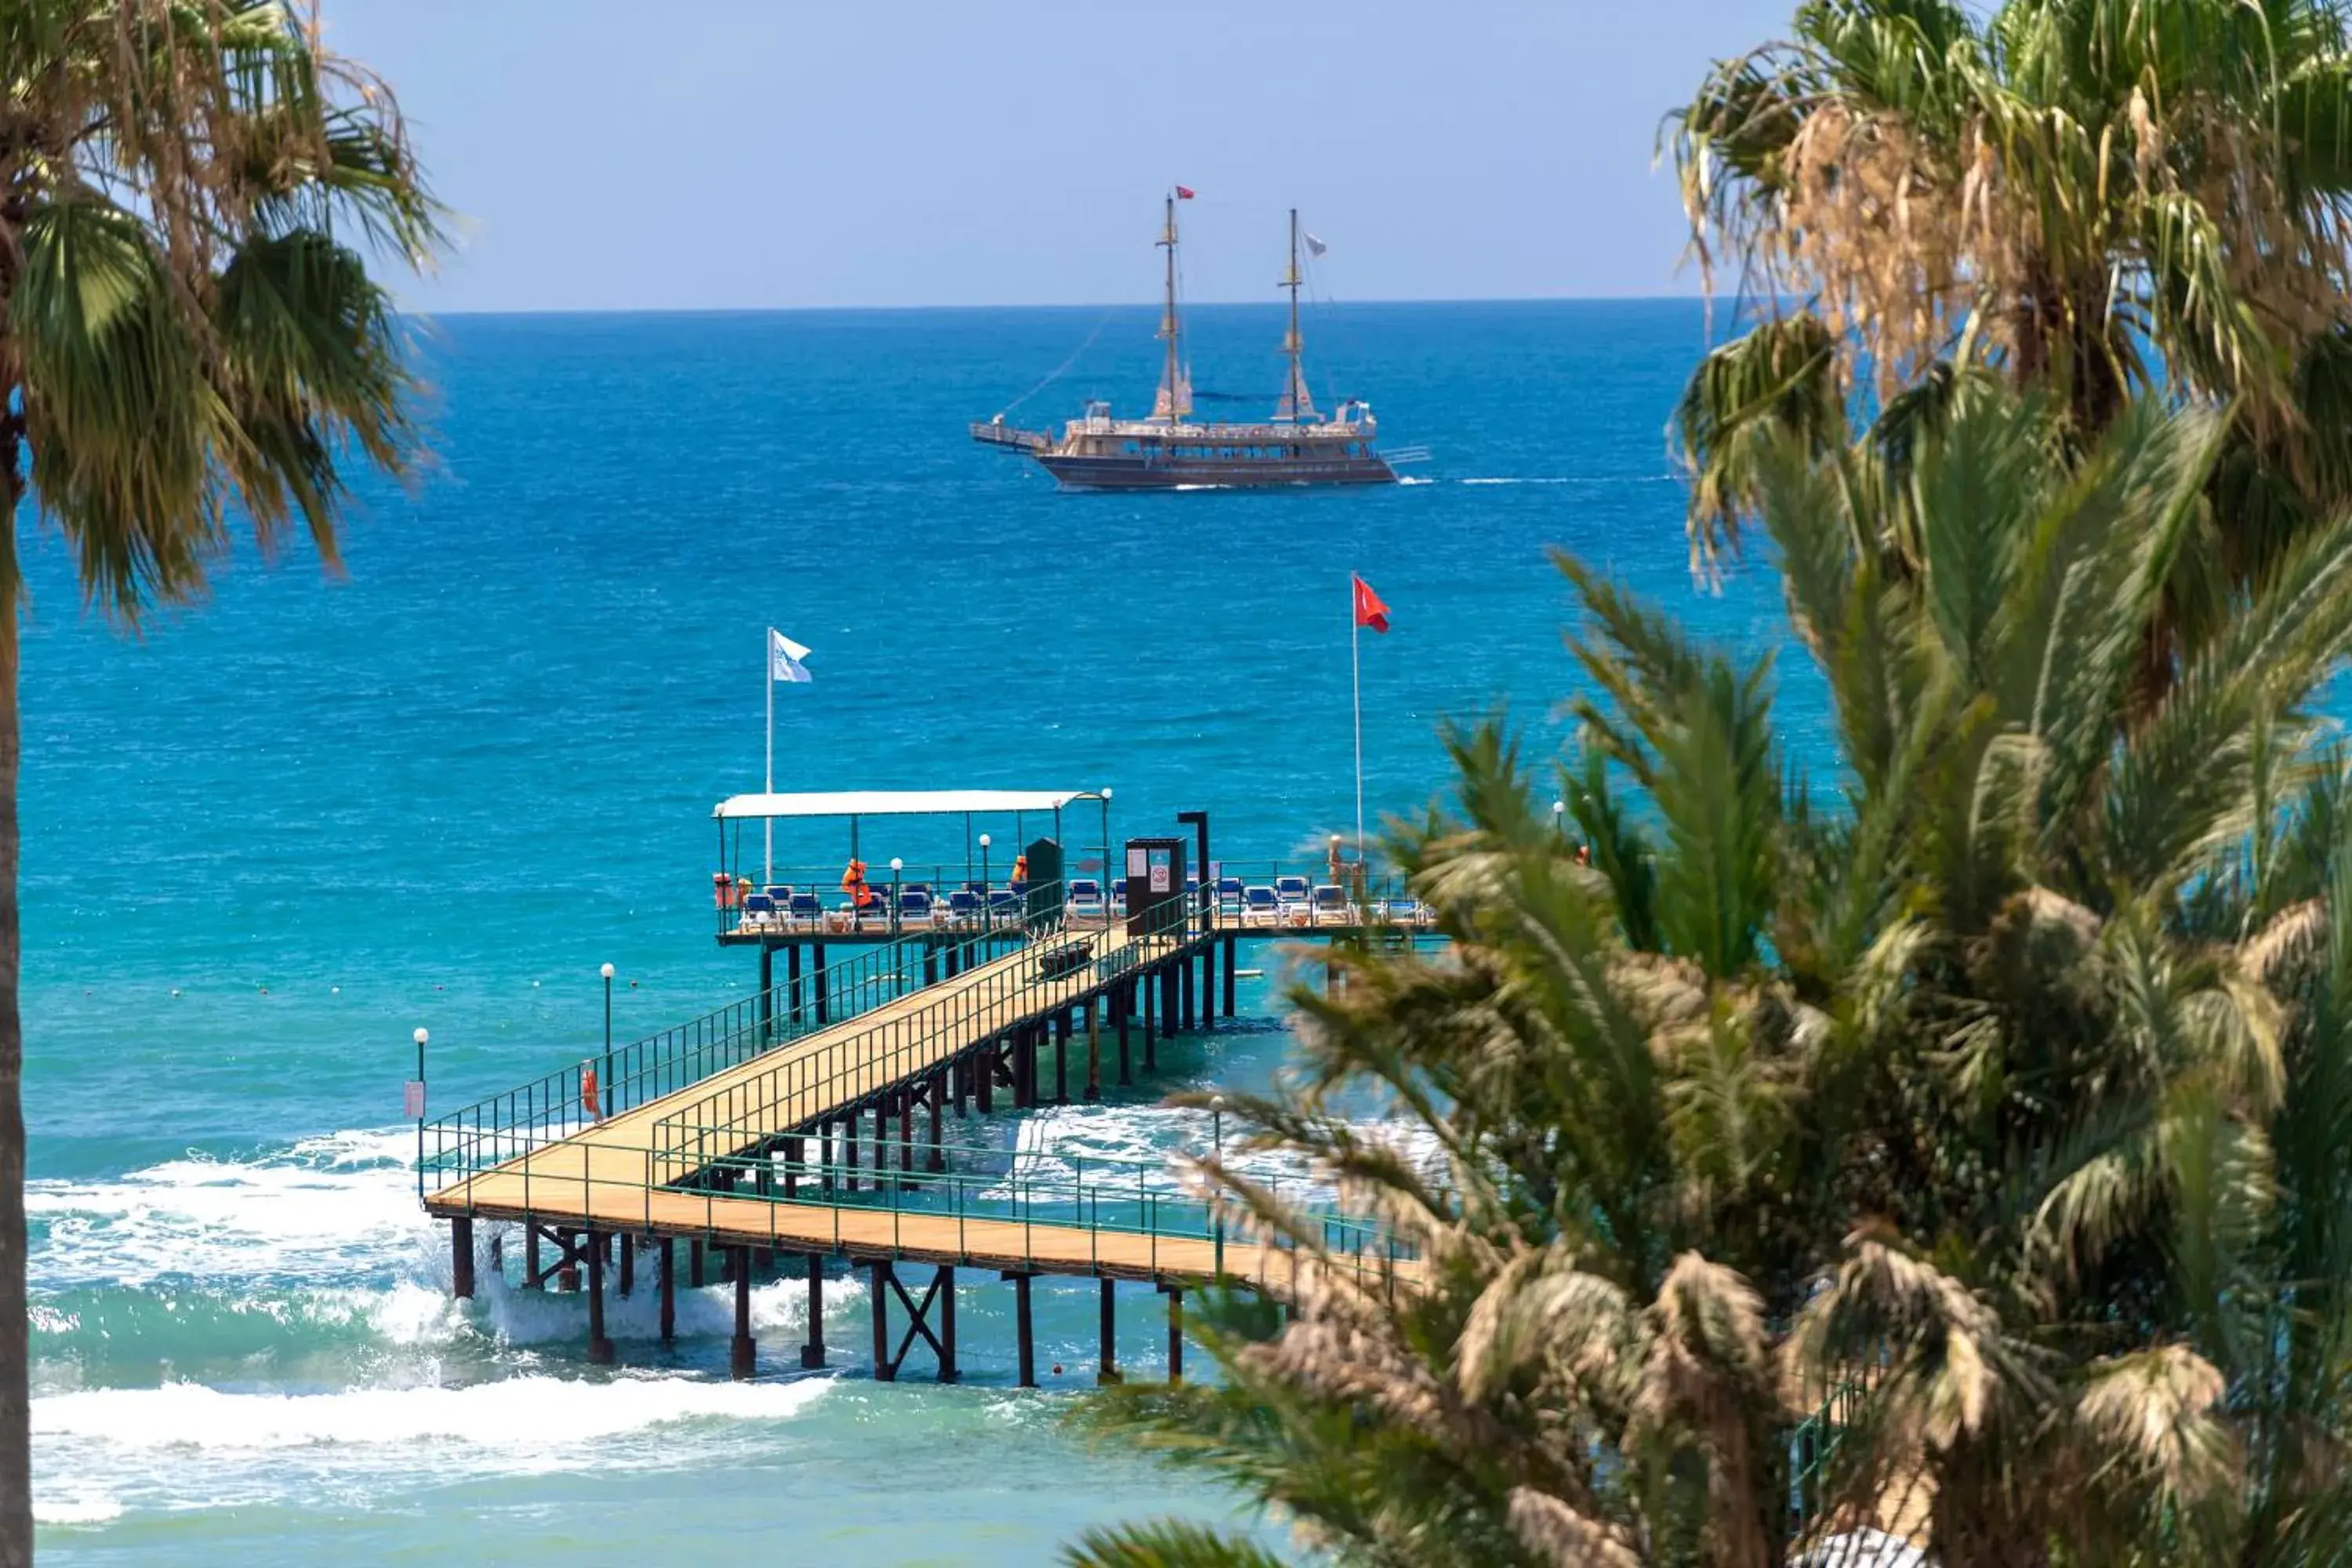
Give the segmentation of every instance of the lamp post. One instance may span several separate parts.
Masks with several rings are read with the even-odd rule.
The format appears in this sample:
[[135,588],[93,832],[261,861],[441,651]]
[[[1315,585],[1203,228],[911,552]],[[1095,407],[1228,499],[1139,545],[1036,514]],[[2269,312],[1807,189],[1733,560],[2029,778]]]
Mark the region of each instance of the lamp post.
[[1100,792],[1101,829],[1102,842],[1101,899],[1106,930],[1109,930],[1110,890],[1113,876],[1108,824],[1108,813],[1113,791],[1106,785]]
[[[1223,1261],[1224,1243],[1224,1225],[1221,1204],[1214,1208],[1213,1226],[1213,1272],[1220,1279],[1223,1276]],[[1217,1163],[1222,1172],[1222,1117],[1225,1103],[1224,1097],[1219,1095],[1213,1098],[1211,1107],[1213,1113],[1213,1145]],[[1211,1202],[1215,1205],[1216,1200],[1213,1193]]]
[[606,1105],[616,1105],[615,1089],[613,1074],[613,984],[615,973],[614,964],[608,962],[602,964],[600,971],[604,986],[604,1037],[603,1068],[600,1081],[602,1096]]
[[903,858],[894,856],[889,863],[892,873],[892,894],[890,914],[890,928],[895,932],[898,930],[900,916],[900,903],[899,897],[901,875],[904,866]]
[[416,1167],[420,1201],[424,1193],[425,1175],[424,1165],[425,1100],[425,1048],[430,1036],[426,1028],[420,1026],[414,1030],[413,1037],[416,1049],[416,1070],[414,1098],[417,1133],[417,1148]]
[[994,918],[990,868],[991,834],[983,833],[979,836],[978,842],[981,852],[982,873],[980,893],[980,915],[983,928],[992,926]]
[[1565,829],[1564,821],[1566,807],[1564,800],[1556,798],[1551,804],[1550,809],[1557,837],[1565,839]]

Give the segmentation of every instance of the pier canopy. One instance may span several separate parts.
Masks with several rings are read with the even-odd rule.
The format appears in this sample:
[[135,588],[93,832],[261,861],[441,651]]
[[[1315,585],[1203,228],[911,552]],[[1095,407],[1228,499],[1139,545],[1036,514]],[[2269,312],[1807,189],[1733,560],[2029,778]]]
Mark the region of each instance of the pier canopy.
[[727,798],[715,806],[713,816],[721,820],[859,816],[1057,812],[1073,801],[1102,798],[1106,792],[1068,790],[1043,791],[970,789],[912,791],[849,791],[745,794]]
[[[893,939],[907,931],[1058,904],[1067,896],[1084,897],[1100,908],[1110,865],[1110,788],[1027,790],[994,788],[762,792],[732,795],[712,807],[719,845],[713,886],[721,942]],[[1084,848],[1067,843],[1066,825],[1086,836]],[[1091,808],[1069,824],[1066,809],[1082,803]]]

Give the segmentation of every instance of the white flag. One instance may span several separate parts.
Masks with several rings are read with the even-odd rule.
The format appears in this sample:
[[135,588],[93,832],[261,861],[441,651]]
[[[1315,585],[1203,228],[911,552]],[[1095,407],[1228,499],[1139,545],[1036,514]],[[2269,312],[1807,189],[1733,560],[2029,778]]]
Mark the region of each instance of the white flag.
[[1311,256],[1319,258],[1326,254],[1328,247],[1327,244],[1310,232],[1301,230],[1301,236]]
[[814,679],[803,661],[810,656],[812,650],[771,627],[771,680],[806,684]]

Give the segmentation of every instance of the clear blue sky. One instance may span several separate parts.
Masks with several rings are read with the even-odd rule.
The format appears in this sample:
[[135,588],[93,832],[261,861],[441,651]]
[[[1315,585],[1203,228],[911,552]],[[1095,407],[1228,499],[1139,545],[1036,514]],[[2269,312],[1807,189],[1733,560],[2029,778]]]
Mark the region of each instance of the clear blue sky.
[[1657,295],[1692,290],[1671,174],[1651,156],[1661,111],[1687,97],[1709,60],[1782,34],[1793,0],[1324,0],[1312,4],[1004,0],[325,0],[329,41],[378,68],[399,90],[438,189],[464,216],[464,247],[438,277],[404,290],[413,304],[434,311],[1089,302],[1151,297],[1158,199],[1173,181],[1201,193],[1185,209],[1187,293],[1196,300],[1271,298],[1287,205],[1332,246],[1319,278],[1331,295],[1354,300]]

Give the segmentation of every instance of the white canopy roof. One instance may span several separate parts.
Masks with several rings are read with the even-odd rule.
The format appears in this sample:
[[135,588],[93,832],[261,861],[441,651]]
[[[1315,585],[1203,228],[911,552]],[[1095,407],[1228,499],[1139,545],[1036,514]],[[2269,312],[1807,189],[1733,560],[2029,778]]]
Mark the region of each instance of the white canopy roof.
[[775,818],[897,815],[941,815],[1054,811],[1074,800],[1097,798],[1098,792],[992,790],[973,790],[814,792],[740,795],[720,802],[714,809],[716,818]]

